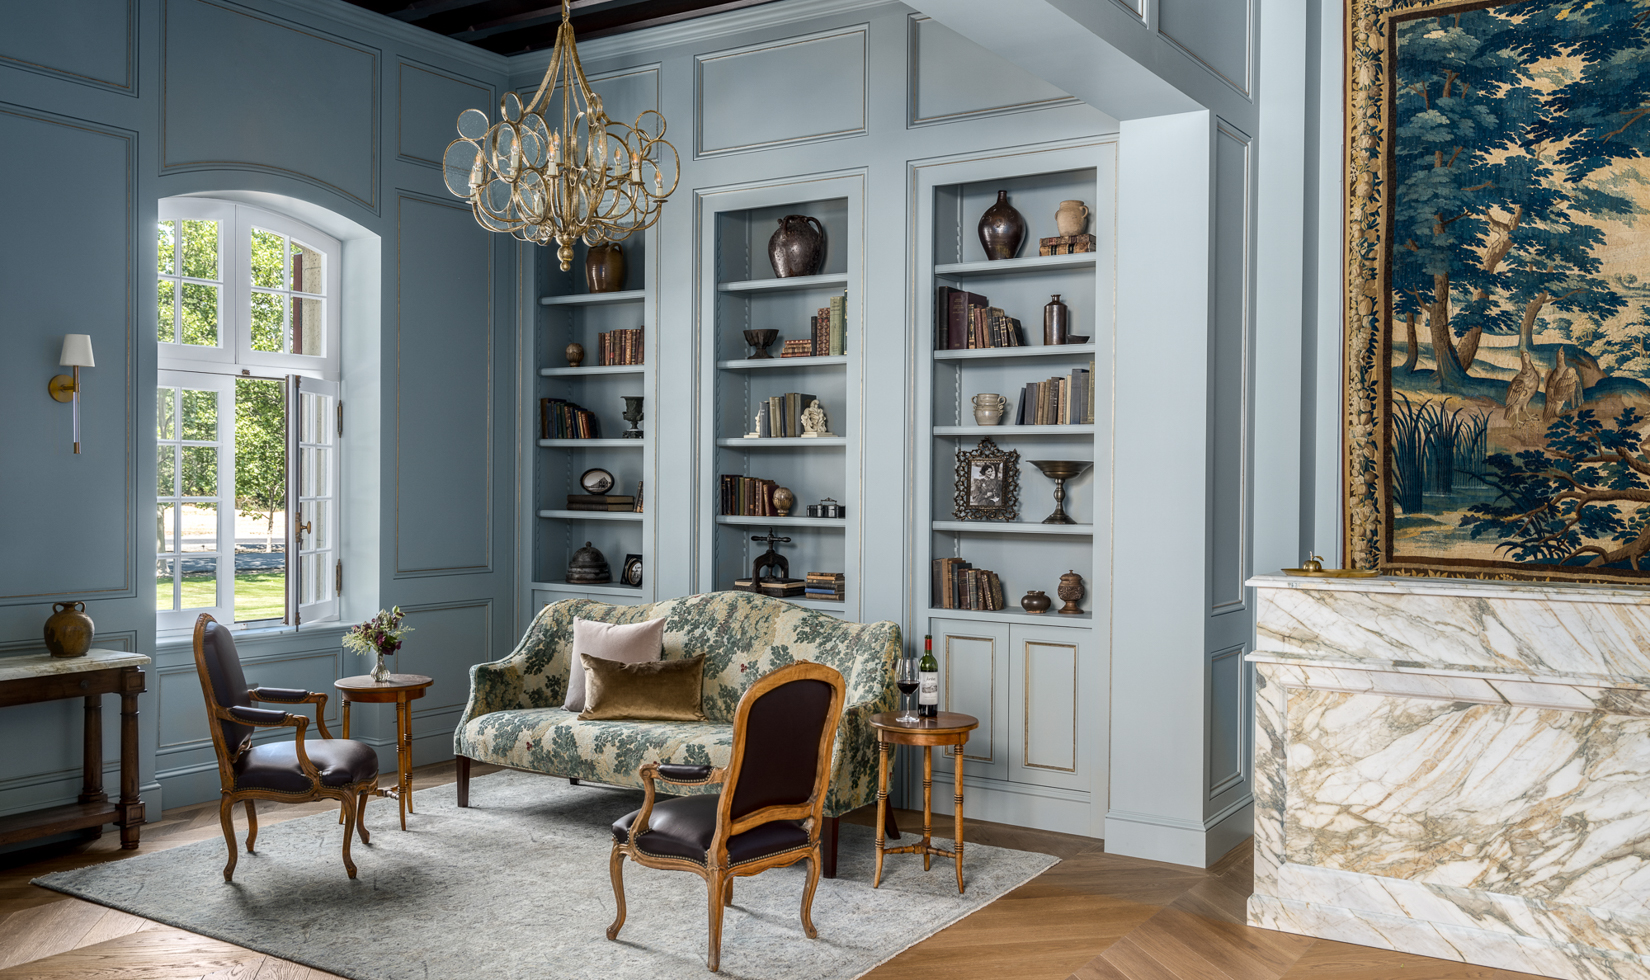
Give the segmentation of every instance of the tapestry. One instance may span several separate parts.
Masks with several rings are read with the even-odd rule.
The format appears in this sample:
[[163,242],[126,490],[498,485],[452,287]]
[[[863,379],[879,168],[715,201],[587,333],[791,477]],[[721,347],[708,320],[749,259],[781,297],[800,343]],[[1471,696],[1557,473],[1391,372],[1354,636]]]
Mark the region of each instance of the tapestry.
[[1650,575],[1650,267],[1650,0],[1526,0],[1468,3],[1347,0],[1345,448],[1347,565],[1395,573],[1602,581]]

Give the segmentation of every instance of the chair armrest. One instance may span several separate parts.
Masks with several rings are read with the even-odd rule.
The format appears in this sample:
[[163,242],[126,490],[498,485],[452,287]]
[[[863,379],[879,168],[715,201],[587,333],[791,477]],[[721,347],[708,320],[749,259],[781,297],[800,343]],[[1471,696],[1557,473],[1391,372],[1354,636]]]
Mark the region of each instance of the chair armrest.
[[677,785],[702,785],[722,783],[726,777],[726,769],[722,767],[677,765],[673,764],[645,763],[638,771],[638,775],[643,779],[645,796],[642,808],[632,825],[629,840],[632,846],[640,835],[646,832],[649,818],[655,803],[655,780],[660,779]]
[[332,735],[327,728],[324,721],[325,706],[328,698],[328,694],[298,689],[288,689],[259,687],[250,689],[246,692],[255,701],[292,704],[312,703],[316,705],[315,720],[323,739],[331,739]]
[[230,720],[256,727],[286,727],[294,725],[290,719],[297,717],[285,712],[251,707],[231,706],[226,710]]
[[719,770],[709,765],[689,765],[658,763],[655,770],[657,777],[669,783],[683,785],[702,785],[717,781],[712,778]]
[[[305,743],[305,734],[310,720],[305,716],[265,709],[237,706],[226,708],[218,707],[213,714],[219,719],[260,728],[292,727],[297,729],[294,744],[295,751],[301,771],[318,788],[321,774],[307,754]],[[248,741],[244,740],[234,753],[236,759],[245,749]]]

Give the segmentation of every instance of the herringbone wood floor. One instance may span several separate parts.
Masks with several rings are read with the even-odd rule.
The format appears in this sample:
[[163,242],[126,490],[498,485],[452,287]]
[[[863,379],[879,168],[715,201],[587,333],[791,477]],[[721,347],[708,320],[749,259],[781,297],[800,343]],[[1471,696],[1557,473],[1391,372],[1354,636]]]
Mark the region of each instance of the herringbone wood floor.
[[[1001,977],[1029,980],[1521,980],[1519,974],[1249,928],[1243,921],[1252,872],[1247,845],[1207,871],[1106,854],[1097,840],[970,821],[968,841],[1057,854],[1062,863],[970,917],[895,957],[868,975],[873,980],[984,980]],[[0,980],[335,980],[332,975],[29,885],[32,876],[125,857],[114,833],[94,842],[46,847],[0,857]],[[174,809],[143,829],[143,852],[222,837],[215,803]],[[262,806],[261,825],[331,809],[330,805]],[[393,806],[382,800],[369,807],[369,830],[393,838]],[[415,779],[421,789],[453,780],[449,763],[417,769]],[[946,887],[949,866],[936,862],[935,887]],[[901,827],[920,826],[920,814],[902,813]],[[870,825],[873,815],[862,810],[846,819]]]

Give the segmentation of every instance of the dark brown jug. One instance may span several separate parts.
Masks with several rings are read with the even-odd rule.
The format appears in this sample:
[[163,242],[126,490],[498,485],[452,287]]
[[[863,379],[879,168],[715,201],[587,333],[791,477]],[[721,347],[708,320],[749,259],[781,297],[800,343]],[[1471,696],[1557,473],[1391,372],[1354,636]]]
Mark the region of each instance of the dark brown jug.
[[1018,252],[1026,234],[1026,225],[1022,215],[1008,202],[1006,190],[999,190],[996,202],[984,212],[978,226],[979,238],[988,260],[999,260],[1013,258]]
[[93,620],[86,614],[84,602],[73,601],[53,603],[54,613],[44,624],[45,644],[51,656],[59,658],[71,658],[84,656],[90,648],[95,632]]
[[617,243],[604,243],[588,248],[585,264],[588,293],[604,293],[622,291],[625,277],[625,261],[621,246]]
[[825,229],[815,217],[803,215],[788,215],[778,219],[779,227],[770,239],[768,247],[769,258],[776,275],[782,278],[815,275],[823,263],[825,251]]

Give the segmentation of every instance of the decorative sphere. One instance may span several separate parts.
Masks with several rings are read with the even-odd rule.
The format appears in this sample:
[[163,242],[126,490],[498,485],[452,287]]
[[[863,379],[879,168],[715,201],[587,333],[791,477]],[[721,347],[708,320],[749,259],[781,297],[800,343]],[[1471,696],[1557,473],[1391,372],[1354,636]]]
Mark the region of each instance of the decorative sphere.
[[795,503],[795,497],[792,491],[784,487],[779,487],[774,491],[773,500],[779,516],[788,516]]
[[565,349],[564,352],[569,365],[575,367],[580,366],[585,356],[585,350],[581,344],[577,343],[569,343]]

